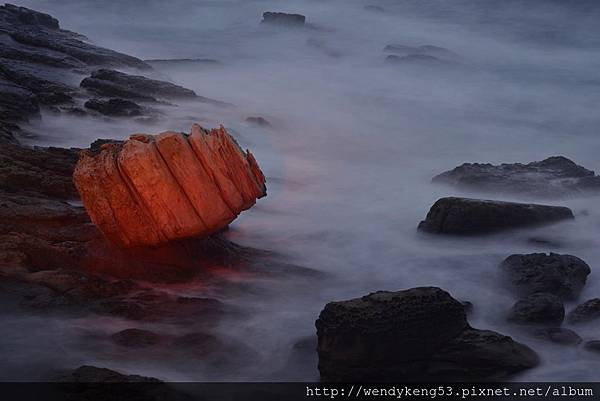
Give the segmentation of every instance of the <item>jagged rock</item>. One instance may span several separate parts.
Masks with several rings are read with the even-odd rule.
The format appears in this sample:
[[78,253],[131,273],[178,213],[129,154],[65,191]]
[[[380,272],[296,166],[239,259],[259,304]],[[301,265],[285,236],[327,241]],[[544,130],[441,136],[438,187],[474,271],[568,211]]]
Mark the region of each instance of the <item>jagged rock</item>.
[[596,353],[600,353],[600,340],[591,340],[593,341],[589,341],[584,344],[584,348],[589,351]]
[[493,332],[473,329],[468,324],[463,305],[441,289],[433,287],[422,287],[396,292],[379,291],[360,298],[327,304],[316,322],[318,341],[319,367],[322,381],[377,381],[418,380],[424,377],[433,380],[471,380],[501,377],[535,366],[538,362],[536,354],[524,345],[515,342],[509,337]]
[[560,325],[564,319],[565,311],[563,304],[560,298],[554,295],[546,293],[535,293],[517,302],[512,308],[507,319],[511,322],[521,324],[537,324]]
[[280,26],[299,27],[305,24],[306,16],[299,14],[292,14],[280,12],[264,12],[263,15],[262,24],[266,24]]
[[110,335],[111,340],[118,345],[126,347],[137,348],[146,348],[160,343],[163,339],[163,337],[153,332],[146,330],[134,328],[129,328]]
[[541,292],[549,293],[564,299],[571,299],[577,297],[585,284],[587,277],[591,271],[590,267],[581,259],[571,255],[535,253],[531,254],[515,254],[508,257],[499,265],[503,271],[507,273],[508,279],[512,287],[519,293],[525,296]]
[[83,105],[87,108],[108,116],[125,117],[138,116],[142,114],[143,108],[135,102],[118,98],[112,98],[108,100],[94,99],[89,100]]
[[101,97],[115,97],[127,99],[133,99],[149,101],[155,101],[160,98],[187,99],[193,99],[198,98],[194,91],[167,82],[150,79],[142,76],[128,74],[113,70],[105,69],[101,69],[92,73],[90,77],[84,79],[80,84],[81,87]]
[[240,212],[251,207],[257,199],[266,195],[266,190],[264,177],[251,153],[244,153],[223,127],[207,131],[195,124],[189,136],[172,132],[165,132],[155,137],[141,134],[134,135],[121,145],[115,144],[104,145],[100,153],[83,152],[74,173],[74,180],[91,219],[110,240],[123,247],[149,246],[190,237],[206,236],[222,229],[235,219]]
[[587,301],[579,305],[573,310],[569,313],[568,318],[569,323],[584,323],[600,318],[600,298],[595,298]]
[[484,200],[464,198],[449,197],[439,199],[430,209],[425,220],[419,224],[419,229],[426,232],[446,234],[480,234],[515,228],[537,226],[574,218],[572,211],[566,207],[553,206]]
[[25,8],[7,4],[0,7],[0,32],[9,36],[12,41],[3,41],[4,46],[9,46],[16,51],[22,50],[26,52],[31,50],[36,51],[43,49],[46,54],[56,60],[63,58],[66,62],[65,67],[72,67],[72,58],[86,65],[105,65],[146,69],[151,68],[146,64],[137,58],[86,43],[83,36],[59,28],[59,24],[57,20],[49,15]]
[[547,341],[563,345],[576,345],[580,344],[583,340],[578,334],[573,331],[569,329],[557,327],[551,328],[540,328],[533,330],[531,334],[538,339]]
[[572,161],[562,156],[555,156],[544,160],[525,164],[518,163],[497,165],[474,163],[466,163],[454,169],[443,173],[433,178],[432,182],[451,185],[461,189],[491,193],[508,194],[516,194],[524,196],[554,198],[583,194],[600,190],[600,178],[594,172],[576,164]]

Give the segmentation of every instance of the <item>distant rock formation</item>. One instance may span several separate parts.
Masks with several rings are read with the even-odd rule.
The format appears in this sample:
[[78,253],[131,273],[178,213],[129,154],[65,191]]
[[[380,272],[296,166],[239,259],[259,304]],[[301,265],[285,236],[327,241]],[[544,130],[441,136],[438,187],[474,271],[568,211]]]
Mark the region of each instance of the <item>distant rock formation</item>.
[[439,199],[430,209],[425,220],[420,223],[418,227],[422,231],[434,233],[468,235],[489,233],[502,230],[522,227],[537,226],[574,218],[572,211],[566,207],[507,202],[451,197]]
[[297,27],[305,25],[306,18],[304,15],[298,14],[294,14],[279,12],[263,12],[263,18],[261,22],[263,24],[282,26]]
[[100,152],[83,151],[74,173],[74,180],[83,202],[92,220],[110,240],[121,247],[150,246],[186,238],[206,236],[222,230],[242,211],[251,207],[257,199],[266,195],[265,178],[251,153],[242,151],[234,140],[223,127],[208,131],[194,124],[190,135],[171,132],[165,132],[156,136],[136,134],[122,144],[110,143],[102,145]]
[[463,305],[442,289],[434,287],[421,287],[397,292],[379,291],[360,298],[326,304],[316,323],[318,339],[319,368],[322,381],[379,381],[442,380],[479,380],[498,379],[538,365],[538,357],[534,351],[504,335],[491,331],[473,329],[468,323]]
[[488,193],[509,194],[514,194],[531,197],[556,198],[565,197],[588,193],[600,193],[600,176],[595,175],[594,171],[589,170],[562,156],[554,156],[543,160],[525,164],[519,163],[497,165],[477,163],[466,163],[436,176],[431,180],[435,183],[446,184],[461,189]]

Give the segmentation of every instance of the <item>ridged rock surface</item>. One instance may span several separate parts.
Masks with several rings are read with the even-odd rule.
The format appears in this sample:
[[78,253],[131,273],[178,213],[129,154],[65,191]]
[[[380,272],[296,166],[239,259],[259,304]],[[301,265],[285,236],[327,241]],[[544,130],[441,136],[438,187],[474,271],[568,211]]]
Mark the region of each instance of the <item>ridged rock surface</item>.
[[82,152],[74,173],[74,181],[84,205],[92,220],[111,242],[125,248],[140,246],[152,246],[179,239],[206,236],[219,231],[230,223],[243,211],[254,205],[257,199],[266,195],[265,178],[251,153],[242,150],[224,128],[206,130],[194,124],[190,135],[172,132],[165,132],[158,135],[135,134],[123,143],[107,143],[102,146],[100,152],[86,151]]

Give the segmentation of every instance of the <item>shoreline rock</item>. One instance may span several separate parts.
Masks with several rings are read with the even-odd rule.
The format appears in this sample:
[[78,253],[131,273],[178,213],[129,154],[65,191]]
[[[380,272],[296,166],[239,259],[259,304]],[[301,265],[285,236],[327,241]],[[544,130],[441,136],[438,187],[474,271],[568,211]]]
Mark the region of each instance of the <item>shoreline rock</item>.
[[541,292],[549,293],[562,299],[573,299],[577,297],[585,285],[588,276],[591,272],[590,267],[581,259],[571,255],[535,253],[531,254],[515,254],[508,257],[500,264],[500,268],[506,273],[509,283],[517,293],[526,296]]
[[418,229],[422,231],[431,233],[464,235],[483,234],[516,228],[533,227],[558,222],[564,220],[574,219],[572,211],[566,207],[531,204],[451,197],[446,197],[436,201],[427,214],[426,219],[419,224]]
[[505,194],[513,194],[530,197],[547,198],[559,198],[578,195],[600,193],[600,176],[595,175],[594,171],[589,170],[562,156],[553,156],[541,161],[532,162],[527,164],[517,163],[496,165],[477,163],[466,163],[451,170],[441,173],[432,179],[433,183],[450,185],[459,189],[488,193]]
[[379,291],[360,298],[326,304],[316,323],[318,342],[319,368],[322,381],[398,381],[425,380],[487,380],[505,377],[538,365],[538,358],[534,351],[504,335],[490,331],[473,329],[468,323],[463,305],[441,289],[434,287],[421,287],[397,292]]
[[167,132],[154,136],[142,134],[135,134],[122,144],[103,144],[99,153],[83,152],[74,172],[74,180],[84,205],[92,220],[108,239],[120,247],[155,246],[162,243],[193,237],[205,237],[223,229],[236,218],[238,214],[254,205],[257,199],[266,195],[265,178],[250,151],[243,152],[224,128],[208,130],[194,124],[189,135]]

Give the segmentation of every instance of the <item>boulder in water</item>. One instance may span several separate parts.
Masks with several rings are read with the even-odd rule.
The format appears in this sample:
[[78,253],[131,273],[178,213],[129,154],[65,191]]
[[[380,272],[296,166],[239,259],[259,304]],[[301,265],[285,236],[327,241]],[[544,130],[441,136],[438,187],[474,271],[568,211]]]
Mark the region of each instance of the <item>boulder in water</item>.
[[251,207],[257,199],[266,195],[265,178],[250,151],[243,152],[223,127],[207,131],[195,124],[190,135],[168,132],[155,136],[140,134],[133,135],[123,143],[108,143],[101,146],[101,152],[83,151],[74,172],[74,180],[84,205],[92,220],[110,241],[122,247],[152,246],[171,241],[194,237],[204,237],[222,230],[242,211]]

